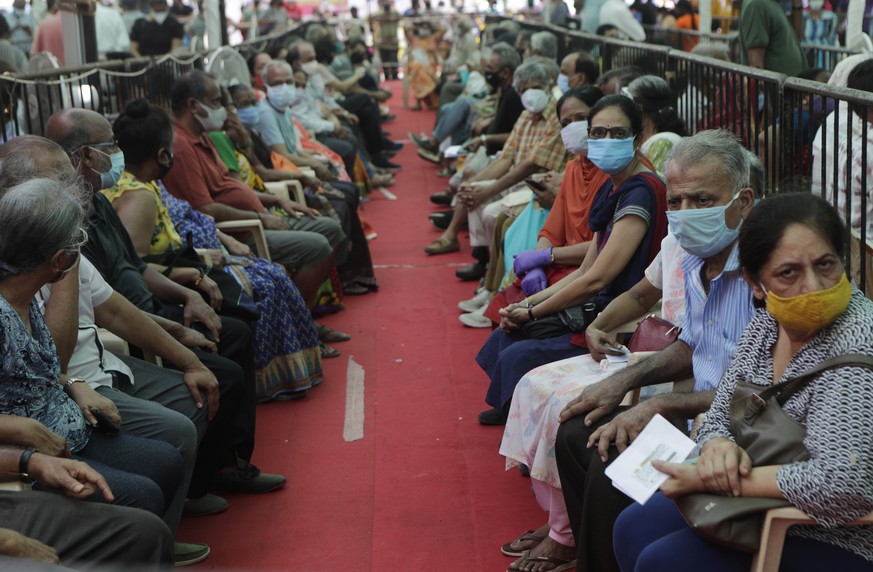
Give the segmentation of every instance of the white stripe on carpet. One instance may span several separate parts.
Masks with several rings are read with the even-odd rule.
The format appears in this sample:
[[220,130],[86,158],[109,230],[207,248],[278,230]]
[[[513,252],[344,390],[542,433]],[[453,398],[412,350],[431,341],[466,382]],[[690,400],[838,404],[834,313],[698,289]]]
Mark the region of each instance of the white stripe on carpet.
[[363,439],[364,435],[364,388],[365,370],[350,356],[348,361],[345,416],[343,434],[343,438],[347,442]]

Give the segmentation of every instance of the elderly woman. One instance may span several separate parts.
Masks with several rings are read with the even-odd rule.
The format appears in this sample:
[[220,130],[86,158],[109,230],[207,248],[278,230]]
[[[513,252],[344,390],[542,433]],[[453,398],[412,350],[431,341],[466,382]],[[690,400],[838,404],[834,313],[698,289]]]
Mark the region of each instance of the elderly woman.
[[836,211],[821,198],[805,193],[777,195],[758,204],[743,224],[739,234],[740,264],[757,300],[763,305],[742,336],[697,438],[699,458],[690,464],[655,463],[655,468],[670,475],[662,490],[644,506],[634,505],[624,511],[614,527],[615,554],[623,571],[742,571],[750,568],[751,555],[710,543],[695,534],[668,498],[699,492],[723,495],[785,499],[811,516],[817,525],[791,528],[785,544],[780,570],[870,570],[873,565],[873,528],[849,526],[849,522],[873,510],[873,494],[869,486],[873,473],[870,445],[873,440],[873,370],[855,366],[844,366],[823,371],[782,405],[785,413],[806,429],[803,443],[809,454],[808,460],[778,465],[753,466],[748,453],[737,444],[731,428],[730,404],[738,381],[766,387],[797,376],[831,358],[852,354],[873,355],[873,303],[850,284],[845,272],[845,229]]
[[[157,181],[172,167],[173,135],[172,123],[165,112],[143,100],[133,100],[113,125],[113,131],[126,160],[125,171],[117,185],[102,191],[112,203],[126,229],[138,254],[148,260],[164,261],[183,246],[182,237],[190,233],[195,247],[214,249],[217,263],[233,275],[256,302],[261,317],[253,325],[255,337],[255,374],[258,398],[263,401],[283,395],[299,397],[323,379],[323,373],[317,331],[305,303],[296,287],[280,266],[253,257],[247,246],[216,230],[214,220],[195,211],[184,201],[172,198]],[[181,282],[199,279],[199,273],[193,268],[174,268],[169,277]]]
[[137,437],[121,432],[113,435],[122,422],[114,403],[98,394],[80,379],[61,374],[56,347],[40,310],[36,296],[42,285],[63,280],[78,264],[80,248],[88,238],[83,228],[85,198],[78,184],[47,179],[34,179],[9,189],[0,199],[0,361],[0,414],[27,417],[33,422],[17,444],[57,456],[68,456],[85,461],[104,476],[111,490],[97,491],[91,499],[141,508],[162,516],[183,474],[183,460],[177,450],[167,443]]
[[[637,105],[625,96],[606,96],[589,111],[588,159],[611,177],[597,190],[589,216],[589,225],[595,233],[594,248],[590,247],[580,267],[558,282],[518,303],[512,304],[501,310],[501,327],[490,336],[475,359],[491,379],[486,401],[493,409],[481,413],[479,419],[482,424],[503,424],[515,386],[525,373],[543,364],[581,354],[585,351],[572,341],[582,342],[585,327],[596,312],[638,282],[660,248],[660,242],[667,233],[665,184],[652,170],[639,149],[639,139],[643,130],[642,116]],[[531,268],[520,268],[523,274]]]

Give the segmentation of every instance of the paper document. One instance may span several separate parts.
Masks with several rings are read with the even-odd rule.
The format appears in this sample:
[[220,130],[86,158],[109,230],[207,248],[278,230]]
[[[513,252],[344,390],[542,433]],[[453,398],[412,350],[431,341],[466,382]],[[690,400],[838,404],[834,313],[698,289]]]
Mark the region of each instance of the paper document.
[[639,503],[644,504],[669,477],[665,474],[654,469],[651,464],[652,459],[676,463],[683,462],[694,449],[695,443],[658,413],[647,425],[640,434],[624,452],[606,469],[605,474],[613,481],[613,485]]
[[618,356],[609,354],[605,354],[607,360],[611,363],[616,363],[627,362],[632,353],[625,345],[619,345],[616,349],[623,352],[623,354]]
[[466,155],[467,151],[463,145],[453,145],[446,148],[443,152],[444,157],[451,159],[456,158],[461,155]]

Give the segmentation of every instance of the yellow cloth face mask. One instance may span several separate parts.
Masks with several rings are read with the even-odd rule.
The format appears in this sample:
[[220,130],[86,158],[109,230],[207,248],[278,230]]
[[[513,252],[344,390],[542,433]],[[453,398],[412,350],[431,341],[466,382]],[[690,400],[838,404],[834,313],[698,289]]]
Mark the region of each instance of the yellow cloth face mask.
[[792,297],[784,298],[768,291],[766,307],[768,311],[781,325],[793,331],[811,333],[819,330],[833,323],[848,307],[852,294],[852,287],[844,273],[839,282],[831,288],[807,293]]

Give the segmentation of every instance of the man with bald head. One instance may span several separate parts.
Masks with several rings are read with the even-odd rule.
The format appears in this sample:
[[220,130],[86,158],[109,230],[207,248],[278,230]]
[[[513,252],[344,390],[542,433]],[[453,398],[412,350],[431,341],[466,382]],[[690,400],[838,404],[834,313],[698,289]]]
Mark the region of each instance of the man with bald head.
[[[200,293],[175,283],[152,269],[138,256],[127,232],[108,200],[97,190],[113,185],[120,175],[117,165],[124,165],[123,155],[116,146],[110,123],[96,112],[82,109],[65,109],[54,114],[47,123],[47,136],[61,145],[92,190],[92,210],[89,220],[89,241],[81,250],[112,288],[141,310],[187,326],[195,322],[203,333],[214,340],[218,355],[199,347],[191,348],[197,357],[217,378],[221,395],[220,407],[201,446],[202,451],[211,433],[215,431],[215,438],[209,440],[210,464],[198,462],[189,492],[191,498],[202,498],[211,487],[248,492],[264,492],[282,487],[286,479],[279,475],[262,474],[250,462],[254,447],[255,409],[255,385],[251,330],[247,324],[234,318],[218,316],[204,301]],[[192,345],[209,345],[198,338]],[[182,368],[183,364],[172,363],[172,367]]]
[[557,85],[563,94],[571,89],[577,87],[588,85],[594,85],[599,76],[598,68],[595,60],[591,55],[583,51],[573,52],[564,57],[560,65],[560,74],[557,80]]

